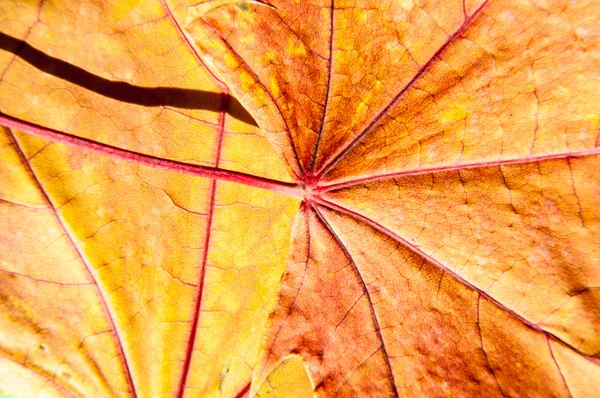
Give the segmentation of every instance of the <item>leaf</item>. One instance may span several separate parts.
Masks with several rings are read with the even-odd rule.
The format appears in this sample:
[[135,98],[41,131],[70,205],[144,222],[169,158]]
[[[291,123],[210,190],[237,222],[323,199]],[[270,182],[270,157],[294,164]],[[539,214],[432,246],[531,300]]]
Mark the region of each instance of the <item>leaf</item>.
[[190,5],[161,2],[87,4],[75,2],[34,5],[4,3],[0,95],[0,122],[5,126],[2,156],[2,294],[0,390],[19,395],[96,396],[311,396],[314,391],[323,396],[594,396],[600,379],[600,290],[598,144],[600,10],[593,2],[465,1],[437,2],[316,0],[312,1],[208,1]]
[[[2,52],[1,112],[64,132],[66,146],[15,131],[2,130],[2,228],[1,370],[0,390],[19,396],[45,395],[88,396],[173,396],[187,394],[235,396],[248,386],[267,318],[276,301],[278,285],[288,255],[289,228],[299,200],[245,186],[195,176],[218,170],[216,166],[253,174],[255,183],[270,178],[290,181],[285,169],[258,129],[238,121],[234,102],[225,114],[227,96],[191,51],[162,3],[95,5],[76,2],[27,6],[23,2],[3,13],[5,35],[27,43],[33,49],[85,71],[86,88],[73,81],[72,67],[65,74],[62,64],[44,74],[31,61],[29,48],[22,58],[18,48]],[[139,94],[180,96],[167,102],[136,104]],[[116,82],[118,99],[93,91],[107,86],[93,83],[99,79]],[[181,108],[182,87],[189,105]],[[135,96],[122,92],[133,88]]]

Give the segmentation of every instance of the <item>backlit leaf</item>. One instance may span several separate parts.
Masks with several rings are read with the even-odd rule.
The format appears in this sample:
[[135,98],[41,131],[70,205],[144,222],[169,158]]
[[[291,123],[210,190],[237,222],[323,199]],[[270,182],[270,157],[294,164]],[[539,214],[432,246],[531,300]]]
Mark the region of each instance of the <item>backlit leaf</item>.
[[88,2],[69,0],[35,3],[4,0],[0,5],[0,123],[4,126],[0,139],[0,392],[22,396],[226,396],[288,397],[331,396],[596,396],[600,386],[600,185],[596,171],[600,165],[600,8],[595,2],[491,0],[470,1],[330,0]]

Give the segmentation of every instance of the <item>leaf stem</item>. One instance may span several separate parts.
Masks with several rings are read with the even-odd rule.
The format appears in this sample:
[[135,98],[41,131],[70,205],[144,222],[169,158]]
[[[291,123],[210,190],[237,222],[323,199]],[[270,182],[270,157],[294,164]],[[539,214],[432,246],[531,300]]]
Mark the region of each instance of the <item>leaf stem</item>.
[[282,194],[299,199],[303,198],[303,189],[296,184],[266,178],[244,173],[207,166],[196,165],[178,161],[166,159],[131,151],[52,129],[28,122],[0,113],[0,125],[23,131],[32,135],[48,139],[53,141],[120,159],[159,169],[214,179],[234,182]]

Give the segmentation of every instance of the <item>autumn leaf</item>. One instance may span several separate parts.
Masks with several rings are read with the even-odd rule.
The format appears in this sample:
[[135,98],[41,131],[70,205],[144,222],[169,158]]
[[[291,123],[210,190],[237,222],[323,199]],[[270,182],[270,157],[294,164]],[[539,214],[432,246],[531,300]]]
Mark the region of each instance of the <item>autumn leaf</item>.
[[0,391],[21,396],[276,396],[280,397],[321,396],[597,396],[600,377],[600,187],[595,171],[599,167],[600,75],[600,7],[593,2],[463,1],[210,1],[191,4],[161,1],[140,3],[2,2],[0,123],[5,126],[2,137],[0,261]]

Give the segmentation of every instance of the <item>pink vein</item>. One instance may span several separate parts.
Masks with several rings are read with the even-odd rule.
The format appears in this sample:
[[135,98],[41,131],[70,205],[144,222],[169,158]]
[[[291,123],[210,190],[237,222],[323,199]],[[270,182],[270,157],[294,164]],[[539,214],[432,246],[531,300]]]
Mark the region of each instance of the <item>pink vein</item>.
[[[207,224],[204,243],[204,247],[200,271],[198,288],[194,308],[194,317],[192,321],[190,335],[188,340],[185,359],[177,397],[181,398],[184,395],[193,355],[202,304],[203,290],[206,272],[214,212],[215,205],[216,183],[216,179],[211,182]],[[219,109],[219,120],[218,137],[216,145],[215,161],[215,168],[219,167],[224,132],[225,118],[226,116],[225,111],[229,104],[228,100],[229,94],[229,88],[213,74],[206,66],[203,62],[176,19],[166,1],[162,0],[163,5],[180,36],[192,53],[197,61],[218,83],[221,89]]]
[[324,175],[360,141],[367,133],[371,131],[393,106],[397,104],[404,95],[419,79],[441,55],[454,40],[461,35],[480,14],[483,9],[490,0],[485,0],[478,9],[473,12],[453,34],[448,37],[446,41],[438,50],[417,72],[413,77],[391,101],[384,109],[380,111],[367,127],[361,132],[348,144],[340,149],[338,152],[330,161],[326,162],[316,174],[319,178]]
[[[208,216],[204,243],[204,247],[200,269],[199,282],[194,308],[194,317],[192,321],[190,335],[188,341],[182,376],[179,387],[179,391],[177,397],[182,398],[185,392],[185,387],[191,364],[196,338],[202,303],[203,290],[205,278],[212,227],[215,202],[216,182],[214,179],[211,183]],[[218,165],[222,140],[222,135],[224,120],[224,112],[220,113],[220,126],[219,137],[217,147],[216,165]]]
[[320,129],[315,143],[315,147],[312,155],[310,161],[309,168],[309,172],[312,172],[317,156],[324,128],[324,124],[326,116],[330,94],[331,88],[331,80],[333,71],[332,67],[333,51],[333,44],[334,22],[334,9],[335,7],[334,0],[331,0],[330,7],[330,36],[329,45],[328,70],[328,75],[326,85],[326,95],[324,105],[323,112]]
[[456,171],[467,169],[521,164],[532,163],[550,160],[555,160],[600,155],[600,148],[592,148],[592,149],[543,155],[492,161],[487,161],[440,166],[425,168],[404,170],[393,173],[361,178],[338,183],[320,186],[316,190],[321,192],[325,192],[377,181],[392,179],[398,177],[419,175],[433,173]]
[[58,222],[61,226],[67,238],[74,249],[93,283],[102,304],[103,308],[106,313],[116,340],[116,344],[125,369],[127,381],[134,397],[137,397],[137,395],[131,372],[121,339],[112,314],[104,293],[100,287],[87,260],[74,240],[60,216],[50,198],[44,189],[41,183],[22,150],[12,132],[9,129],[9,137],[15,146],[23,164],[28,170],[35,182],[48,205],[52,210]]
[[382,334],[380,325],[372,299],[368,288],[357,265],[342,241],[337,235],[318,209],[317,209],[315,205],[314,210],[318,218],[332,236],[343,251],[350,261],[356,273],[368,300],[370,309],[377,335],[381,343],[381,347],[390,375],[390,379],[395,398],[399,396],[394,379],[394,375],[387,351],[386,345]]
[[295,184],[265,178],[239,172],[221,169],[214,167],[203,166],[165,159],[128,150],[62,132],[17,119],[0,113],[0,125],[20,130],[36,136],[105,155],[155,168],[191,175],[234,182],[267,190],[296,198],[302,198],[302,189]]
[[[212,226],[214,211],[214,207],[216,187],[216,181],[211,181],[208,217],[204,243],[204,249],[200,269],[199,282],[197,294],[194,307],[194,317],[192,321],[190,335],[188,341],[186,352],[186,356],[183,369],[182,376],[179,387],[179,391],[177,395],[179,398],[183,397],[185,391],[185,387],[191,364],[196,338],[202,303],[202,299],[208,256]],[[219,138],[219,144],[221,141]]]
[[485,292],[468,281],[463,277],[441,263],[439,261],[423,251],[414,244],[408,241],[382,225],[358,213],[346,208],[318,197],[313,201],[322,206],[346,215],[356,220],[364,223],[387,236],[417,254],[453,277],[471,289],[477,292],[483,297],[488,300],[520,321],[526,326],[564,345],[588,360],[600,366],[600,360],[584,353],[550,332],[543,329],[539,326],[507,307]]

